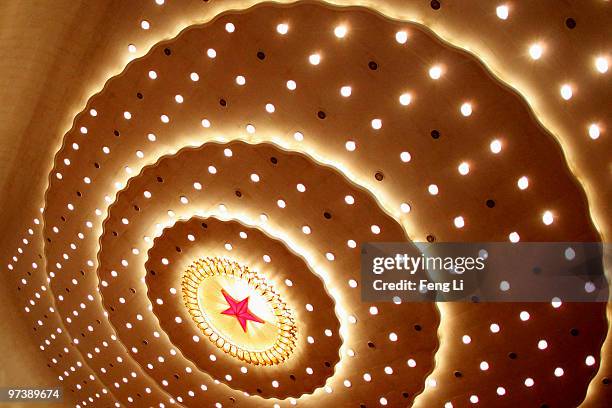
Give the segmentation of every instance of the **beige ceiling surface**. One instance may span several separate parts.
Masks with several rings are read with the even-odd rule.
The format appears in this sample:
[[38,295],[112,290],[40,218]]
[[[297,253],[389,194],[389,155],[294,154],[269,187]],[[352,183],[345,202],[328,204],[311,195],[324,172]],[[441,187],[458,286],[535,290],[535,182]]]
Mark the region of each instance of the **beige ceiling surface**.
[[[0,92],[3,103],[0,109],[0,192],[2,199],[0,219],[5,229],[1,242],[3,268],[22,246],[27,251],[26,258],[44,265],[42,245],[26,247],[21,240],[28,237],[27,228],[33,228],[40,235],[40,227],[33,224],[32,219],[40,216],[37,208],[45,206],[43,198],[53,157],[60,147],[63,136],[71,126],[74,116],[85,107],[87,99],[102,88],[107,79],[120,72],[131,59],[144,54],[157,42],[170,38],[189,25],[207,21],[226,9],[244,9],[252,2],[236,1],[167,1],[162,6],[151,0],[140,2],[30,2],[4,2],[0,7],[0,73]],[[503,21],[494,14],[497,4],[478,1],[444,2],[439,10],[433,10],[428,1],[358,2],[388,16],[421,23],[452,44],[475,54],[499,77],[521,93],[535,112],[537,119],[544,124],[561,145],[569,166],[585,189],[594,223],[606,242],[610,236],[609,204],[612,200],[609,127],[610,109],[609,73],[599,73],[595,67],[596,56],[610,57],[610,8],[606,1],[566,2],[560,7],[558,2],[509,2],[509,18]],[[610,362],[603,360],[600,374],[593,381],[587,401],[596,406],[608,396],[600,386],[603,376],[610,376]],[[575,227],[565,225],[578,235],[563,233],[563,239],[597,239],[578,216]],[[404,225],[415,239],[423,240],[427,233],[418,222],[404,220]],[[3,338],[7,346],[24,340],[24,330],[31,330],[30,323]],[[543,55],[537,61],[529,57],[529,46],[534,43],[542,43]],[[41,383],[53,381],[49,371],[22,377],[22,382],[34,377]],[[43,355],[29,354],[24,358],[31,366],[47,364]],[[567,101],[560,96],[560,87],[570,83],[574,95]],[[601,133],[595,141],[589,135],[589,125],[597,123]],[[448,60],[437,61],[434,55],[429,62],[441,64],[444,71],[453,69]],[[567,214],[585,212],[579,201],[565,204],[578,206]],[[25,302],[16,295],[11,299],[21,311]],[[10,290],[19,295],[13,288],[19,277],[10,277]],[[567,27],[566,19],[572,17],[577,25],[572,29]],[[151,26],[147,31],[141,28],[141,20],[147,20]],[[40,339],[32,339],[32,348],[39,346]],[[554,236],[533,234],[554,241]],[[136,46],[136,52],[127,51],[130,44]],[[486,109],[475,102],[475,111]],[[12,307],[9,300],[6,306],[7,314]],[[20,370],[13,369],[18,380]],[[460,238],[450,233],[446,238]]]

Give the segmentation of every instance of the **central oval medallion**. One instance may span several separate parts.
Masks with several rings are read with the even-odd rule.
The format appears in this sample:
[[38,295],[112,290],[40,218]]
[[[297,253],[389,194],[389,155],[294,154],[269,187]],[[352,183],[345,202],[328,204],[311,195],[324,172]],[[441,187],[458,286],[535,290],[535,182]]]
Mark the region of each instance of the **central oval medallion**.
[[257,365],[271,365],[278,364],[289,358],[295,348],[297,332],[294,315],[271,285],[263,275],[226,258],[203,258],[197,260],[187,268],[182,277],[182,289],[184,302],[192,318],[204,335],[214,344],[225,352],[245,362]]

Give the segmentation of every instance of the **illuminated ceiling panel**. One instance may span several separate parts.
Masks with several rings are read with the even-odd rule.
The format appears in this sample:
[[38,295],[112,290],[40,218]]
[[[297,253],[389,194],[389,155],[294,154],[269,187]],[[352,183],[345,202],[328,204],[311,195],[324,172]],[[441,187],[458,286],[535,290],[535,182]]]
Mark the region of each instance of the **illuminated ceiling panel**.
[[[421,15],[418,6],[394,6],[391,1],[377,8],[397,21],[360,7],[338,8],[311,2],[287,6],[265,4],[245,11],[223,13],[208,24],[188,26],[177,38],[159,43],[108,82],[77,116],[54,159],[42,214],[23,244],[39,247],[10,261],[9,272],[18,278],[19,295],[49,363],[80,406],[170,406],[391,406],[515,406],[528,400],[542,406],[576,406],[582,401],[601,361],[600,351],[607,332],[606,304],[366,304],[360,300],[359,247],[364,242],[405,241],[600,241],[590,213],[601,213],[600,196],[590,206],[576,176],[593,173],[592,167],[572,173],[584,152],[571,150],[574,140],[555,133],[568,130],[559,115],[581,115],[579,137],[590,143],[606,143],[601,91],[594,90],[587,109],[569,113],[555,105],[576,102],[588,85],[565,79],[555,90],[555,104],[528,84],[540,74],[508,72],[489,54],[504,56],[500,34],[493,35],[497,48],[472,55],[443,42],[426,28],[405,20],[417,20],[462,48],[472,50],[473,32],[453,36],[454,9],[426,4],[427,13],[448,12],[448,27]],[[197,259],[232,261],[269,280],[269,292],[219,278],[207,288],[184,291],[185,273]],[[272,364],[250,364],[243,351],[276,344],[277,335],[256,332],[280,309],[290,344]],[[526,43],[519,65],[543,63],[555,49],[546,39]],[[495,27],[513,23],[527,9],[512,5],[483,12]],[[603,49],[594,54],[591,70],[597,77],[607,73]],[[181,13],[169,3],[153,7],[169,8],[168,27],[175,27]],[[201,313],[190,313],[182,294],[190,292]],[[144,34],[162,23],[152,18],[138,22]],[[606,149],[595,149],[593,163],[606,163]],[[127,49],[136,56],[142,48],[135,39]],[[525,32],[538,14],[536,8],[521,29]],[[279,299],[262,301],[273,288]],[[211,1],[211,16],[224,8]],[[524,93],[526,101],[497,77]],[[475,42],[473,50],[482,50],[486,42]],[[584,181],[587,192],[598,182]],[[250,310],[240,309],[248,297]]]

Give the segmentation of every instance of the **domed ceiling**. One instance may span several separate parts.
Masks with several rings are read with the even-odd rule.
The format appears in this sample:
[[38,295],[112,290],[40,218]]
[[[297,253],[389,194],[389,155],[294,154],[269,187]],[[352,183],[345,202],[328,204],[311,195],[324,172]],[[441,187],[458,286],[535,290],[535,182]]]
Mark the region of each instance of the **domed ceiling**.
[[[610,11],[608,2],[570,3],[513,1],[507,3],[431,1],[253,3],[242,1],[146,1],[138,2],[58,3],[57,11],[48,6],[2,5],[14,19],[13,32],[23,32],[23,46],[5,59],[4,96],[15,99],[15,111],[4,110],[2,181],[3,265],[7,295],[19,310],[11,339],[22,343],[24,364],[50,368],[30,375],[32,382],[63,387],[65,405],[81,407],[334,407],[518,407],[605,407],[610,401],[609,305],[601,302],[455,303],[366,302],[361,298],[360,245],[369,242],[604,242],[610,241],[610,147],[606,122],[611,116],[609,100]],[[48,25],[29,33],[16,22],[46,17]],[[50,48],[48,58],[33,48],[37,40]],[[26,66],[16,62],[27,53]],[[39,351],[27,353],[32,342]]]

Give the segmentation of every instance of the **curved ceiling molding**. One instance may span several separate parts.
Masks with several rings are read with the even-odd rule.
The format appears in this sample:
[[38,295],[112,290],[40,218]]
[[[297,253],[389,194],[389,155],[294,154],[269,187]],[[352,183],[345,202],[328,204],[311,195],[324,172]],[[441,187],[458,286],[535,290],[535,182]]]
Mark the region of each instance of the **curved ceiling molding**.
[[[586,159],[574,153],[563,115],[605,118],[596,101],[606,99],[595,89],[588,107],[578,103],[586,84],[562,90],[563,103],[577,102],[577,112],[567,112],[533,94],[531,70],[519,79],[495,62],[508,51],[481,52],[488,42],[474,39],[472,32],[452,35],[454,6],[426,13],[447,12],[448,28],[426,18],[420,6],[383,4],[376,9],[392,17],[419,21],[458,46],[476,52],[496,76],[471,55],[444,43],[418,24],[392,20],[361,7],[340,8],[309,2],[290,5],[264,4],[243,11],[222,13],[209,23],[187,27],[175,38],[158,44],[109,81],[76,117],[53,161],[43,212],[22,243],[41,249],[25,253],[20,247],[8,269],[21,280],[18,289],[46,357],[81,406],[141,406],[254,404],[258,406],[401,406],[514,406],[529,400],[544,406],[576,406],[584,400],[589,383],[600,366],[600,351],[608,329],[605,304],[443,304],[401,304],[365,304],[360,301],[359,244],[372,241],[600,241],[583,191],[575,177],[590,173],[568,168]],[[224,257],[268,276],[295,315],[296,347],[278,364],[251,367],[206,339],[185,306],[180,290],[183,273],[197,258]],[[232,308],[249,297],[228,296],[221,283],[216,298]],[[181,14],[170,3],[161,5],[173,13],[161,35],[175,30]],[[214,15],[234,3],[210,2],[208,12]],[[258,317],[253,313],[250,322],[234,322],[235,337]],[[157,26],[161,18],[140,21],[144,33]],[[596,134],[590,142],[607,143],[603,123]],[[496,77],[507,80],[526,97],[529,105]],[[542,41],[542,56],[528,63],[538,63],[551,49]],[[605,150],[592,160],[600,165],[606,161]],[[142,48],[135,40],[128,49],[138,54]],[[598,220],[602,201],[592,200]],[[497,24],[507,23],[498,9]],[[511,19],[522,9],[510,7]]]

